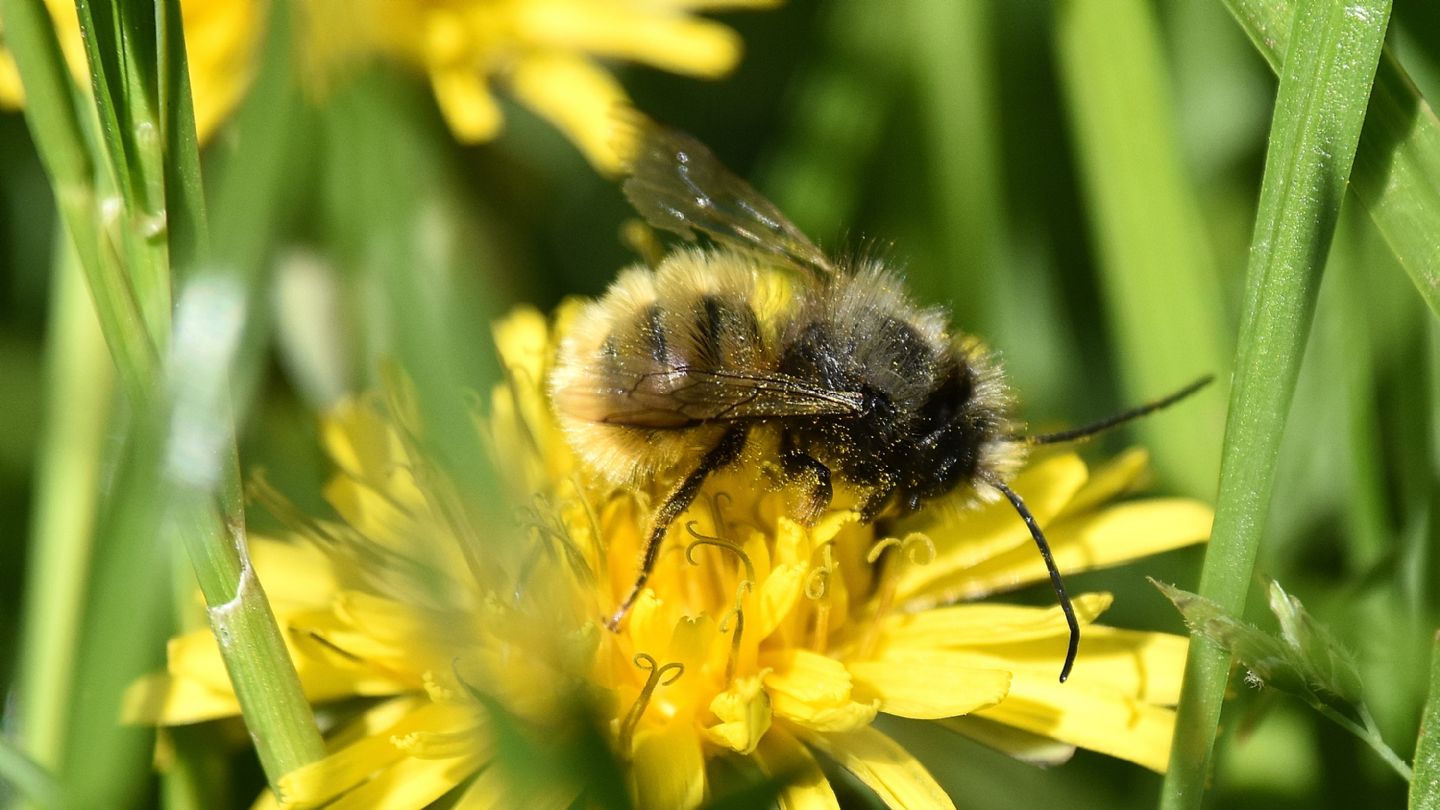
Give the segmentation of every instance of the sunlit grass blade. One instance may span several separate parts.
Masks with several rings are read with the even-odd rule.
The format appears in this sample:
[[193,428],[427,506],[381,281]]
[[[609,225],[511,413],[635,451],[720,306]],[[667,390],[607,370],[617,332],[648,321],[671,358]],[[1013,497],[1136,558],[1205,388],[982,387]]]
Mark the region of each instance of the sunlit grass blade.
[[[1215,523],[1202,574],[1199,593],[1234,615],[1242,615],[1269,505],[1278,450],[1312,316],[1318,284],[1327,257],[1359,139],[1390,12],[1388,0],[1345,2],[1301,0],[1277,95],[1247,277],[1247,288],[1224,445]],[[1230,661],[1229,655],[1208,641],[1196,639],[1190,651],[1162,807],[1197,807],[1204,794]]]
[[22,652],[18,655],[17,707],[21,714],[18,736],[29,756],[48,767],[58,767],[64,750],[66,723],[76,678],[75,661],[90,574],[101,464],[114,378],[82,274],[64,235],[56,239],[57,260],[52,278],[51,330],[45,362],[46,419],[40,439],[22,618]]
[[[138,2],[79,9],[97,79],[97,115],[112,128],[100,142],[106,155],[77,164],[67,152],[58,163],[46,156],[65,220],[86,269],[102,325],[130,397],[137,433],[130,436],[130,476],[145,486],[122,487],[104,563],[95,582],[80,668],[106,674],[85,694],[88,705],[72,705],[72,744],[65,759],[67,776],[83,766],[86,778],[66,779],[80,797],[122,780],[122,772],[144,778],[134,761],[133,739],[145,739],[143,730],[114,728],[124,683],[152,665],[164,628],[152,614],[166,604],[148,577],[168,569],[153,552],[157,532],[186,547],[225,652],[227,665],[268,775],[272,780],[323,753],[322,744],[267,602],[244,557],[242,506],[227,375],[232,370],[231,343],[215,342],[214,321],[174,343],[190,354],[170,361],[171,370],[194,371],[183,361],[198,352],[211,364],[200,374],[171,375],[174,409],[162,390],[159,357],[170,330],[170,266],[165,226],[164,189],[168,186],[186,190],[178,204],[183,248],[197,254],[203,242],[204,213],[192,129],[188,83],[169,76],[164,83],[173,177],[161,165],[160,129],[153,107],[161,61],[170,70],[184,70],[176,7],[163,8],[166,59],[144,50],[155,47],[155,8]],[[14,0],[3,7],[11,40],[14,8],[21,8],[22,36],[33,49],[15,54],[24,80],[32,72],[61,85],[64,67],[39,3]],[[116,234],[102,218],[88,171],[98,163],[113,170],[124,210]],[[76,116],[38,120],[62,131],[31,130],[43,151],[51,136],[84,143]],[[138,590],[146,597],[134,608],[135,629],[110,626],[131,616],[124,607]]]
[[[1072,0],[1059,6],[1058,55],[1084,183],[1090,205],[1090,222],[1100,248],[1099,269],[1125,391],[1132,403],[1157,398],[1199,374],[1214,373],[1224,381],[1232,356],[1216,266],[1193,185],[1186,176],[1158,29],[1151,6],[1141,0]],[[1223,383],[1199,394],[1181,411],[1158,414],[1137,425],[1165,478],[1189,493],[1212,496],[1219,460],[1218,443],[1226,387]]]
[[[1352,176],[1353,189],[1431,310],[1440,316],[1440,121],[1394,55],[1387,49],[1380,60]],[[1227,6],[1273,69],[1281,70],[1292,35],[1291,19],[1296,0],[1225,0]]]

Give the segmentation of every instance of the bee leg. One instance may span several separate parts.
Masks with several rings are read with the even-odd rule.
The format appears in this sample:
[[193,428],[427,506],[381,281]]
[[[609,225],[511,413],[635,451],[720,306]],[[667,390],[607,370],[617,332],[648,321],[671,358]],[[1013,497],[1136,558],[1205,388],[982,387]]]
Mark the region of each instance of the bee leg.
[[737,425],[729,429],[714,447],[707,452],[696,468],[672,489],[653,517],[651,528],[646,540],[639,574],[628,595],[605,624],[612,632],[617,631],[621,622],[640,594],[652,573],[669,526],[694,501],[705,479],[712,473],[737,459],[744,448],[747,432],[745,425]]
[[787,439],[782,446],[780,453],[782,468],[786,477],[793,480],[806,477],[812,485],[810,491],[801,504],[797,518],[804,524],[812,524],[819,515],[831,502],[833,495],[830,469],[823,463],[811,456]]

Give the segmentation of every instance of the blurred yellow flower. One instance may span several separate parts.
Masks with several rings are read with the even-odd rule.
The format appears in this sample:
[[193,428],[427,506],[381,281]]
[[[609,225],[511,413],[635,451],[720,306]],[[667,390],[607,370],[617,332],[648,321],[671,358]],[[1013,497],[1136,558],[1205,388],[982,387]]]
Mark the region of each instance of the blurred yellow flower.
[[[385,56],[423,71],[455,136],[466,143],[493,139],[501,130],[503,114],[493,90],[499,86],[563,131],[601,172],[618,173],[621,164],[612,113],[629,99],[602,60],[630,61],[689,76],[718,79],[738,63],[743,48],[737,33],[723,24],[694,16],[694,12],[775,7],[781,0],[308,0],[297,7],[306,26],[299,43],[311,81],[321,88],[348,65],[374,55]],[[198,132],[203,143],[242,99],[255,70],[256,47],[268,4],[251,0],[182,0],[182,6]],[[69,0],[47,0],[67,60],[81,88],[91,86],[74,3]],[[0,47],[0,107],[20,107],[24,96],[12,57]]]
[[[706,762],[724,756],[745,758],[757,771],[787,778],[784,807],[835,807],[836,798],[814,755],[817,751],[852,773],[891,807],[949,807],[951,801],[921,762],[872,724],[879,713],[936,721],[1022,757],[1055,762],[1082,746],[1160,770],[1165,767],[1187,641],[1179,636],[1102,627],[1091,622],[1112,602],[1108,593],[1083,594],[1074,601],[1085,630],[1071,680],[1056,682],[1068,634],[1059,609],[959,601],[1046,580],[1024,524],[1004,505],[921,512],[889,537],[848,510],[831,510],[810,528],[788,520],[762,469],[744,466],[716,473],[674,529],[647,588],[617,633],[601,623],[631,586],[650,500],[645,493],[598,490],[581,477],[542,392],[555,335],[539,312],[521,309],[496,328],[509,383],[496,389],[483,430],[500,463],[533,498],[525,510],[528,543],[489,543],[455,488],[415,447],[420,431],[402,397],[349,404],[325,422],[324,439],[340,471],[325,492],[341,521],[307,519],[261,486],[260,493],[297,532],[292,541],[256,540],[253,559],[285,627],[302,681],[313,701],[370,697],[330,732],[331,755],[282,778],[278,800],[285,806],[419,807],[455,790],[458,806],[568,806],[588,788],[577,768],[540,782],[516,776],[498,751],[497,709],[535,729],[537,740],[562,735],[580,697],[595,715],[640,807],[685,808],[726,792]],[[1160,498],[1109,503],[1132,488],[1145,469],[1144,454],[1130,452],[1093,474],[1073,453],[1041,459],[1016,479],[1064,570],[1073,573],[1201,541],[1208,535],[1212,512],[1193,500]],[[130,719],[178,725],[238,713],[213,637],[204,630],[170,642],[168,670],[136,685],[128,700]]]
[[456,137],[469,143],[489,140],[500,132],[503,115],[492,88],[500,86],[566,134],[598,169],[613,174],[621,169],[611,111],[628,102],[625,91],[599,60],[626,60],[690,76],[717,78],[731,71],[741,56],[739,35],[725,25],[693,16],[693,11],[770,8],[780,0],[307,0],[310,25],[304,37],[313,71],[323,78],[343,63],[375,52],[399,59],[426,73],[442,111]]
[[[181,7],[198,138],[203,143],[233,111],[243,96],[253,76],[256,51],[268,3],[262,1],[240,0],[182,0]],[[54,21],[62,50],[78,86],[88,91],[91,86],[74,0],[46,0],[46,5]],[[8,52],[0,48],[0,107],[18,108],[23,105],[24,95],[14,61]],[[0,30],[0,46],[4,31]]]

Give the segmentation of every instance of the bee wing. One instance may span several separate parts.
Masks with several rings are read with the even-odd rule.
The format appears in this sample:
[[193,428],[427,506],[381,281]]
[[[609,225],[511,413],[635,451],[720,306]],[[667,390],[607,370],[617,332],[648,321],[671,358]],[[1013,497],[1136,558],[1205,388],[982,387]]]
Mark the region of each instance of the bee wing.
[[708,148],[692,136],[657,123],[630,109],[620,113],[622,124],[630,126],[635,137],[622,190],[633,206],[652,225],[693,241],[700,231],[725,244],[827,275],[835,271],[829,259],[769,201],[744,180],[729,171]]
[[830,391],[781,374],[753,374],[716,370],[698,370],[680,366],[631,374],[609,373],[603,386],[590,387],[566,386],[554,393],[556,408],[570,416],[595,422],[661,429],[679,429],[705,423],[794,416],[859,414],[863,403],[860,393]]

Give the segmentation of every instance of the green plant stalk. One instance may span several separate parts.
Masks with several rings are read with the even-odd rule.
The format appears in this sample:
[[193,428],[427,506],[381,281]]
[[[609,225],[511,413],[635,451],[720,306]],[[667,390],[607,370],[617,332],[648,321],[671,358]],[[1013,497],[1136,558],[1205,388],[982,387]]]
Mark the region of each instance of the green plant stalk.
[[19,726],[19,739],[29,756],[47,768],[59,767],[64,750],[64,730],[74,682],[75,655],[80,636],[90,569],[101,451],[104,445],[113,384],[113,373],[78,264],[63,235],[57,241],[50,316],[50,338],[46,348],[45,423],[40,434],[32,526],[22,615],[22,642],[17,679],[24,719]]
[[1409,799],[1409,807],[1413,810],[1440,810],[1440,632],[1433,639],[1430,667],[1429,692],[1423,712],[1414,761],[1414,769]]
[[[1301,0],[1279,85],[1247,276],[1246,294],[1224,443],[1215,523],[1200,582],[1200,593],[1234,615],[1242,615],[1272,491],[1276,458],[1314,308],[1316,294],[1354,158],[1390,12],[1389,0]],[[1216,645],[1196,637],[1188,658],[1169,766],[1160,806],[1173,809],[1199,806],[1204,793],[1231,657]]]
[[[1158,27],[1149,3],[1138,0],[1070,0],[1060,5],[1057,51],[1095,236],[1100,249],[1099,270],[1126,394],[1135,403],[1153,399],[1205,373],[1224,373],[1233,357],[1216,266],[1197,196],[1185,172]],[[1164,477],[1190,494],[1212,497],[1219,464],[1219,450],[1213,439],[1223,421],[1224,384],[1198,394],[1183,412],[1157,415],[1136,425]]]
[[[1440,316],[1440,122],[1393,53],[1387,48],[1380,59],[1352,175],[1352,188],[1431,311]],[[1228,9],[1244,29],[1260,53],[1275,71],[1280,71],[1292,36],[1291,19],[1296,0],[1224,0]]]
[[1363,704],[1359,706],[1363,721],[1363,725],[1354,721],[1335,709],[1315,699],[1309,703],[1317,712],[1358,738],[1372,748],[1388,766],[1408,783],[1414,778],[1411,769],[1385,742],[1368,711]]
[[194,493],[177,495],[162,533],[170,538],[184,540],[207,603],[207,615],[219,645],[235,693],[268,780],[273,790],[282,775],[324,756],[324,746],[265,594],[244,551],[244,523],[225,522],[212,498]]

